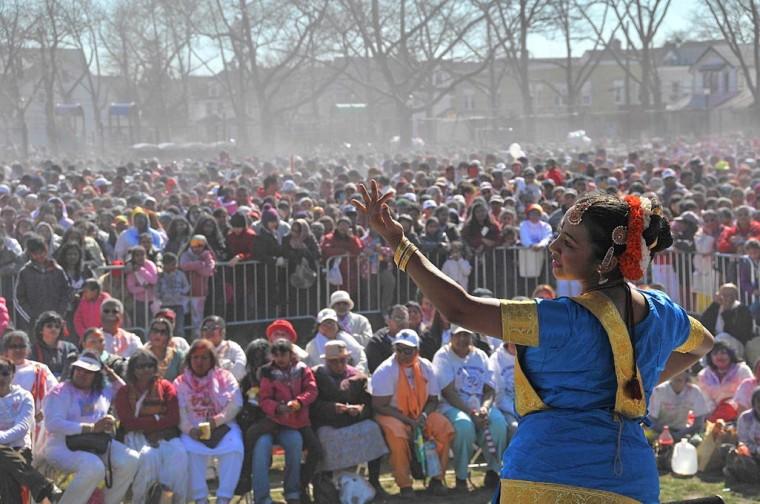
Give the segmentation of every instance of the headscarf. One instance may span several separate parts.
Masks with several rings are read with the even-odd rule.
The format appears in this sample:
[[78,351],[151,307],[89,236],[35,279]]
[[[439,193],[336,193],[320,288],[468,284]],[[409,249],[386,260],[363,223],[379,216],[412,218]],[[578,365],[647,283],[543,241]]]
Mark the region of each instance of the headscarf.
[[300,227],[300,232],[297,234],[292,232],[292,228],[291,227],[290,239],[289,244],[291,248],[296,249],[306,249],[307,246],[306,243],[309,237],[313,237],[310,226],[305,219],[296,219],[293,223],[298,223]]

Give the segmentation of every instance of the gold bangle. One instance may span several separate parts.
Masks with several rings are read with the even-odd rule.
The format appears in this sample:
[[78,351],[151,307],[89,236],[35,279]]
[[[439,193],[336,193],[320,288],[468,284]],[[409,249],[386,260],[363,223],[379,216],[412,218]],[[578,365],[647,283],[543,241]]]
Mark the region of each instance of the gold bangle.
[[408,250],[408,254],[404,257],[400,266],[399,267],[402,271],[406,272],[408,264],[413,256],[415,255],[418,250],[417,247],[412,244],[409,248]]
[[407,252],[409,247],[413,244],[407,239],[409,238],[404,237],[396,248],[394,255],[394,261],[398,267],[399,263],[400,264],[403,257]]
[[399,268],[404,264],[406,258],[409,254],[413,246],[410,241],[405,241],[402,249],[399,254],[399,258],[396,264]]

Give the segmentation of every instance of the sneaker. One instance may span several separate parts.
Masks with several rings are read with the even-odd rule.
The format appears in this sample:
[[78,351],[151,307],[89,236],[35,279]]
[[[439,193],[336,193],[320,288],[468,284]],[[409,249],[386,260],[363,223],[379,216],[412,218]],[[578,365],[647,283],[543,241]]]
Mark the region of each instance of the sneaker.
[[412,487],[405,487],[405,488],[401,488],[399,493],[397,497],[402,500],[411,500],[415,499],[416,496]]
[[456,480],[455,487],[455,491],[459,493],[469,493],[470,491],[467,479],[461,479],[457,478]]
[[500,482],[500,478],[498,474],[494,471],[488,470],[484,478],[484,488],[494,489],[498,486]]
[[441,480],[436,478],[430,480],[427,488],[428,492],[434,496],[441,497],[448,495],[449,492],[447,487],[443,484]]

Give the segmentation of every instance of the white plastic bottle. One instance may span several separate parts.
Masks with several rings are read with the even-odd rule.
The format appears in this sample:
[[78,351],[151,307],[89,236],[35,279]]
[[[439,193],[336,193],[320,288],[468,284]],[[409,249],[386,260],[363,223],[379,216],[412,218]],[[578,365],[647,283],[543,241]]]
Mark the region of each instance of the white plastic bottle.
[[682,476],[692,476],[697,473],[698,467],[697,449],[684,437],[680,442],[675,445],[671,461],[671,467],[674,474]]

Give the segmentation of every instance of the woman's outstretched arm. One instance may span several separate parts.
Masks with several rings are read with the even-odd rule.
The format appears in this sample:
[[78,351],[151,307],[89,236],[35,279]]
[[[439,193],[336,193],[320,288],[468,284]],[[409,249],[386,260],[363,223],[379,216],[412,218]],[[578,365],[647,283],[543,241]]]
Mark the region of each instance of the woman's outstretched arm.
[[[417,251],[408,263],[406,271],[423,293],[450,322],[489,336],[501,337],[502,333],[500,304],[497,299],[475,298],[466,293],[459,285],[444,274],[421,253]],[[356,200],[352,202],[358,211],[368,216],[370,226],[385,239],[395,251],[404,236],[400,223],[393,219],[387,204],[392,194],[380,195],[376,181],[372,180],[368,189],[363,185],[358,186],[364,201],[362,202]]]

